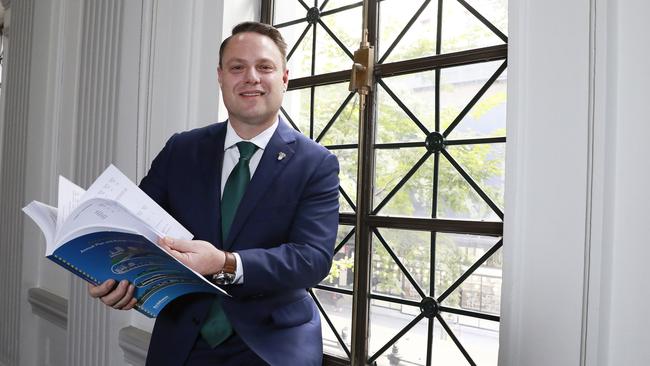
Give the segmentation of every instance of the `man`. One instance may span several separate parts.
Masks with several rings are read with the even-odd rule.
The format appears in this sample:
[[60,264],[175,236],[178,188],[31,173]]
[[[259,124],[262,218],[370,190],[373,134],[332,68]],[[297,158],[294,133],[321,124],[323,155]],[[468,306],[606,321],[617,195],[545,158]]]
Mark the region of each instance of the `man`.
[[[186,265],[219,283],[233,297],[219,297],[198,294],[183,297],[166,306],[156,320],[148,353],[147,365],[319,365],[323,362],[320,318],[316,306],[306,290],[320,282],[329,272],[338,223],[338,162],[334,155],[288,126],[278,114],[288,82],[286,63],[286,45],[277,29],[261,23],[248,22],[235,26],[231,36],[221,44],[218,77],[228,116],[227,121],[172,136],[152,164],[150,171],[141,183],[141,188],[195,235],[195,241],[162,238],[160,244]],[[117,309],[131,309],[135,304],[132,284],[109,281],[89,289],[90,295]],[[233,188],[233,181],[242,183],[245,188]]]

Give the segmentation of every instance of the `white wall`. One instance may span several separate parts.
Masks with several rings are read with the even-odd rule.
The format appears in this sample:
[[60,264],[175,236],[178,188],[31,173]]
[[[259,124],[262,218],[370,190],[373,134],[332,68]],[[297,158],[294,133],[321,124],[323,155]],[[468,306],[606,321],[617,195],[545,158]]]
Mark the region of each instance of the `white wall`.
[[[14,61],[25,66],[20,77],[25,76],[30,85],[14,85],[13,89],[29,95],[22,102],[10,104],[12,111],[2,110],[0,125],[5,132],[5,115],[19,115],[26,120],[25,145],[13,141],[11,146],[26,146],[26,155],[16,154],[9,148],[2,156],[2,182],[25,181],[23,205],[33,199],[56,204],[55,180],[59,173],[71,178],[104,168],[102,161],[106,159],[113,162],[135,181],[141,179],[152,159],[171,133],[216,122],[218,110],[218,85],[216,79],[217,50],[224,31],[222,17],[227,16],[229,22],[259,18],[259,6],[255,0],[240,1],[234,6],[209,0],[182,2],[167,0],[118,0],[110,4],[97,0],[56,0],[52,1],[29,1],[30,6],[16,6],[8,11],[24,24],[31,24],[29,33],[21,43],[31,52],[7,52],[7,57],[23,57]],[[154,322],[135,312],[98,311],[85,294],[85,284],[71,280],[69,274],[43,258],[44,242],[38,229],[28,220],[24,220],[23,241],[20,245],[3,246],[2,267],[20,279],[20,304],[1,299],[3,308],[11,309],[10,317],[20,319],[20,326],[3,329],[3,337],[8,330],[18,346],[1,347],[0,365],[83,365],[89,362],[99,365],[124,365],[126,357],[135,364],[143,363],[147,344],[147,333]],[[95,132],[97,122],[115,131],[115,141],[105,148],[108,156],[92,144],[79,148],[83,141],[77,131]],[[85,6],[99,11],[119,9],[117,13],[105,14],[84,13]],[[97,42],[83,43],[88,32],[98,35]],[[9,255],[23,259],[19,263],[6,266]],[[24,219],[18,209],[13,210],[18,221]],[[104,58],[105,62],[93,62],[93,58]],[[94,157],[79,156],[86,151]],[[25,177],[11,173],[24,171]],[[106,35],[107,43],[98,41]],[[0,148],[8,142],[3,139]],[[79,311],[89,312],[82,316]]]
[[650,11],[650,3],[642,0],[604,0],[560,1],[510,0],[510,27],[508,138],[505,233],[500,365],[646,365],[650,363],[649,337],[650,318],[644,310],[650,296],[645,280],[650,272],[644,263],[649,254],[647,208],[649,204],[647,158],[650,148],[644,140],[650,133],[650,122],[645,109],[650,79],[645,68],[650,52],[644,15]]
[[608,102],[612,109],[606,122],[610,128],[605,138],[607,154],[611,154],[608,175],[613,181],[606,193],[611,211],[611,222],[606,222],[604,244],[609,250],[603,258],[608,271],[605,284],[607,293],[603,300],[602,309],[607,321],[602,333],[603,365],[650,365],[650,316],[647,309],[650,298],[649,286],[647,280],[650,276],[650,266],[646,263],[650,257],[650,223],[648,211],[650,206],[650,172],[648,158],[650,154],[650,114],[648,108],[650,77],[648,70],[650,51],[647,16],[650,12],[650,2],[642,0],[620,0],[609,10],[615,38],[608,49],[608,55],[614,59],[610,71],[613,81],[612,90],[616,91],[609,95]]

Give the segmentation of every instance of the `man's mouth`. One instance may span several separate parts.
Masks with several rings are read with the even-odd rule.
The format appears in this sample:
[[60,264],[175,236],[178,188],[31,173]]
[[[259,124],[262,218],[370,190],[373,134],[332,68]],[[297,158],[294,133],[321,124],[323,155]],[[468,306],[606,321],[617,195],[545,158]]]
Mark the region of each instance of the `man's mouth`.
[[262,96],[266,94],[265,92],[261,91],[245,91],[247,92],[243,92],[239,93],[240,96],[247,97],[251,97]]

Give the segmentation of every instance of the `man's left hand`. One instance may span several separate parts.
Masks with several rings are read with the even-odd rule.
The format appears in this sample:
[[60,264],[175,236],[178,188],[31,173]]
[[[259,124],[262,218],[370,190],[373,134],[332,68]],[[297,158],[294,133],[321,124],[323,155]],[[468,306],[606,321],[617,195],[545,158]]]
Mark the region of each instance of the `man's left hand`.
[[225,253],[215,247],[210,242],[199,240],[185,240],[166,237],[159,240],[159,245],[178,260],[195,271],[203,275],[209,275],[214,274],[223,268],[225,261]]

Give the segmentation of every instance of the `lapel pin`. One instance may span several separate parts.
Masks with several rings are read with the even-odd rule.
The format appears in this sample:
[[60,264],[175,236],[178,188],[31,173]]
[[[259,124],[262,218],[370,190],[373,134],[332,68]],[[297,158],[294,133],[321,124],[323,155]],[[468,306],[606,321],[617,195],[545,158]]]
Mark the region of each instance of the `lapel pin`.
[[278,162],[279,161],[283,160],[286,156],[287,155],[283,152],[279,152],[277,158]]

